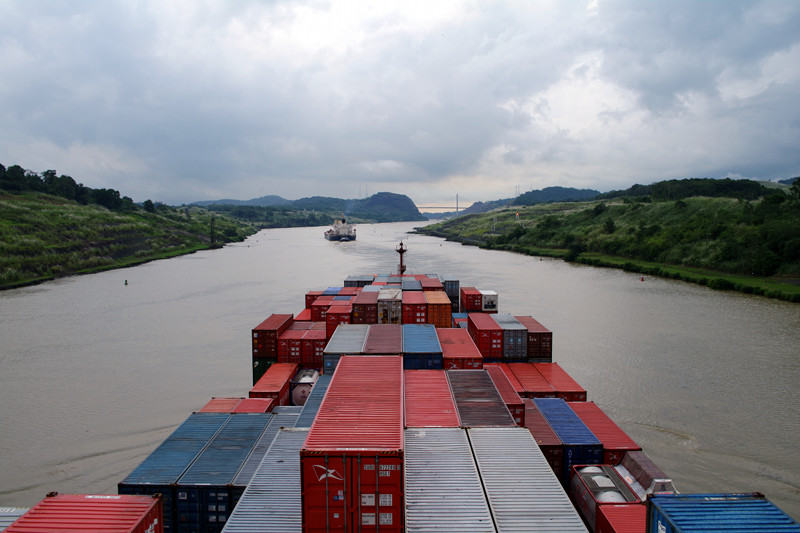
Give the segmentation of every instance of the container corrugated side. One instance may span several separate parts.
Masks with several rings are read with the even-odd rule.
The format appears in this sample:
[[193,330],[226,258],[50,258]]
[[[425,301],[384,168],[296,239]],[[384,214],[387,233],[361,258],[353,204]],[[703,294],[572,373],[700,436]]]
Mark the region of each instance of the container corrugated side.
[[301,512],[300,456],[299,452],[307,436],[308,428],[284,428],[277,432],[272,443],[226,524],[222,533],[251,533],[255,531],[267,533],[298,533],[302,531]]
[[448,370],[457,369],[481,369],[483,366],[483,357],[466,329],[458,328],[437,328],[436,330],[442,350],[443,356],[443,368]]
[[220,430],[197,457],[178,481],[175,489],[176,499],[176,513],[178,530],[201,531],[208,533],[216,533],[221,529],[244,489],[246,485],[233,486],[234,479],[260,437],[274,416],[268,413],[245,413],[232,415]]
[[318,378],[313,387],[311,392],[306,400],[301,413],[296,423],[296,427],[310,427],[314,420],[330,383],[331,378],[331,374],[321,374]]
[[556,393],[552,384],[530,363],[509,363],[508,367],[514,374],[524,391],[521,395],[528,398],[547,397],[556,397]]
[[603,464],[616,465],[620,463],[626,452],[631,451],[640,451],[641,447],[626,433],[598,406],[593,402],[568,402],[569,407],[576,413],[603,445]]
[[534,439],[556,475],[560,476],[564,469],[563,461],[564,451],[564,444],[548,423],[530,398],[522,399],[526,409],[525,427],[531,432]]
[[271,421],[262,434],[256,443],[234,479],[233,485],[238,486],[246,486],[258,468],[265,455],[269,449],[277,433],[283,427],[294,427],[299,419],[300,413],[296,411],[289,411],[289,407],[277,407],[278,411],[274,413]]
[[441,531],[491,533],[496,531],[467,436],[465,430],[453,428],[408,428],[405,433],[405,465],[406,533]]
[[800,525],[783,511],[759,493],[738,493],[722,494],[703,494],[655,495],[647,500],[647,533],[689,533],[713,531],[739,531],[751,533],[770,532],[800,532]]
[[557,363],[531,363],[553,387],[557,397],[561,398],[567,401],[586,401],[587,397],[586,390],[581,386]]
[[424,293],[427,304],[427,322],[439,328],[449,328],[452,324],[452,307],[451,300],[445,292],[441,291],[427,291]]
[[403,357],[405,369],[442,369],[442,351],[435,328],[432,324],[402,324],[403,344]]
[[403,330],[401,324],[375,324],[369,326],[364,346],[363,353],[367,355],[400,355],[403,351]]
[[586,527],[532,437],[529,431],[523,428],[470,428],[467,432],[498,533],[548,532],[557,533],[586,532]]
[[402,294],[402,324],[426,324],[428,308],[425,296],[421,291],[410,291],[404,290]]
[[524,426],[525,408],[521,398],[514,389],[504,371],[499,365],[494,364],[484,365],[484,368],[490,376],[514,420],[518,426]]
[[462,427],[503,426],[515,426],[516,424],[512,416],[495,386],[491,378],[485,370],[448,370],[446,372],[457,408]]
[[484,358],[484,362],[501,362],[503,351],[503,330],[492,318],[488,313],[469,313],[467,328],[475,343]]
[[405,427],[460,427],[458,414],[445,372],[441,370],[404,370],[404,399]]
[[552,332],[531,316],[515,316],[516,319],[528,329],[528,358],[529,362],[552,362],[552,350],[553,336]]
[[352,324],[373,324],[377,323],[377,303],[379,292],[366,289],[359,293],[353,301]]
[[63,494],[51,493],[4,530],[9,533],[34,533],[80,531],[95,531],[107,533],[162,533],[162,509],[160,498],[154,496]]
[[622,504],[624,505],[602,506],[598,509],[594,533],[643,533],[646,529],[646,516],[647,510],[646,505],[640,504]]
[[528,338],[528,331],[522,324],[509,313],[496,313],[491,316],[503,330],[503,359],[506,361],[525,362],[527,358]]
[[0,532],[5,531],[6,528],[23,515],[29,510],[29,508],[13,507],[0,507]]

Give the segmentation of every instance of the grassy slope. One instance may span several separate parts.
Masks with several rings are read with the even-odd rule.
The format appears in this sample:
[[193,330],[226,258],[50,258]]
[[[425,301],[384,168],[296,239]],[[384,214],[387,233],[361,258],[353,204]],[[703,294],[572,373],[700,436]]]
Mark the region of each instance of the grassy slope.
[[772,205],[766,202],[745,202],[724,198],[691,198],[680,202],[634,203],[614,202],[584,202],[543,204],[527,207],[513,207],[479,215],[467,216],[423,228],[421,232],[479,246],[528,254],[552,256],[598,266],[611,267],[703,284],[717,289],[732,289],[800,302],[800,262],[795,249],[800,247],[797,231],[800,209],[786,204]]
[[[212,213],[200,208],[177,209],[164,208],[153,214],[140,210],[129,212],[113,212],[95,205],[81,205],[62,198],[36,193],[0,194],[0,289],[37,282],[61,276],[121,267],[213,247],[210,236]],[[253,228],[220,216],[214,216],[214,234],[216,243],[237,241],[254,232]]]

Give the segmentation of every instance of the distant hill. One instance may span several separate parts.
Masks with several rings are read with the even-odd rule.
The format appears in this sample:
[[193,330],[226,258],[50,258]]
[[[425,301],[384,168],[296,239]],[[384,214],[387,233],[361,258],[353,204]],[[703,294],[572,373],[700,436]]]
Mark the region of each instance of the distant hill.
[[269,195],[247,200],[225,199],[193,202],[191,205],[203,206],[212,205],[235,205],[258,206],[276,206],[287,205],[291,203],[291,201],[276,195]]
[[635,184],[626,190],[614,191],[598,195],[597,199],[606,199],[630,197],[648,197],[654,201],[667,200],[676,200],[695,197],[741,198],[747,200],[753,200],[771,194],[772,190],[761,183],[747,179],[740,179],[736,180],[728,178],[721,179],[705,178],[689,178],[691,179],[669,180],[661,181],[646,185]]
[[568,188],[558,186],[554,186],[538,190],[529,191],[519,196],[513,201],[513,205],[533,205],[543,203],[581,201],[593,199],[601,193],[597,190]]

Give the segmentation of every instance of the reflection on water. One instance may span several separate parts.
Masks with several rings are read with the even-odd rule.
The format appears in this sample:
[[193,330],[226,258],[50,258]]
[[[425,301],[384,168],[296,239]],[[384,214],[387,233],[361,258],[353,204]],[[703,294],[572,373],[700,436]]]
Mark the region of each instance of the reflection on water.
[[273,312],[300,312],[306,291],[341,285],[346,275],[395,271],[398,257],[393,248],[402,238],[409,248],[406,258],[410,272],[455,275],[466,285],[498,291],[501,311],[533,316],[554,331],[554,356],[589,392],[589,396],[617,421],[671,477],[682,492],[761,491],[795,518],[800,518],[800,394],[799,389],[800,306],[755,297],[714,291],[682,283],[549,260],[478,249],[423,236],[405,234],[414,224],[360,225],[358,242],[333,243],[322,239],[323,228],[265,230],[244,243],[122,270],[67,279],[0,293],[0,336],[3,340],[0,380],[0,506],[30,506],[54,489],[63,492],[116,492],[116,485],[186,417],[213,396],[245,396],[250,384],[249,334],[252,327]]

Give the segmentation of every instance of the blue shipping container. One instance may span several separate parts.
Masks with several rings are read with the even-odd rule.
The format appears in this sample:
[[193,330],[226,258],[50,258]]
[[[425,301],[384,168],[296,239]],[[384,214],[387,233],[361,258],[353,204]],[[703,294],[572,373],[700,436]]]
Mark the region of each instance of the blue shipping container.
[[603,455],[602,443],[597,438],[567,404],[562,398],[534,398],[533,400],[537,408],[559,438],[564,443],[563,464],[563,471],[557,474],[564,487],[569,487],[571,467],[576,464],[587,465],[602,463]]
[[323,295],[326,296],[334,296],[338,295],[342,288],[343,287],[329,287],[323,291]]
[[800,524],[759,493],[734,493],[732,494],[701,494],[655,495],[648,500],[647,525],[646,531],[652,533],[689,533],[718,531],[765,532],[800,532]]
[[443,369],[443,364],[442,349],[434,325],[430,324],[405,324],[402,326],[403,340],[403,351],[404,369]]

